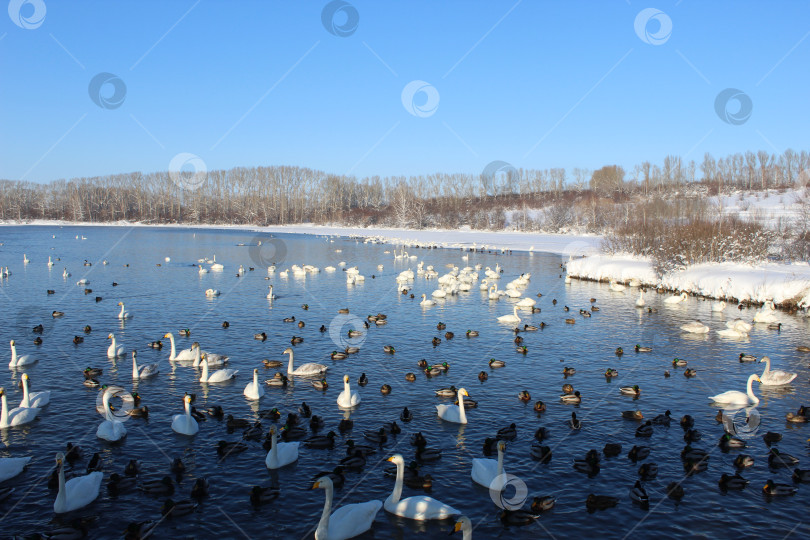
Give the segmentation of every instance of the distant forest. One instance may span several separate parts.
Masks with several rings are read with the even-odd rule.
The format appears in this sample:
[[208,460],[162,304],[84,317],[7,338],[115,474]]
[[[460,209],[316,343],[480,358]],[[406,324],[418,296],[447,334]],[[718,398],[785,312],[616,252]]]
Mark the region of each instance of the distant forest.
[[527,170],[510,168],[507,164],[481,174],[438,174],[410,177],[355,177],[335,175],[302,167],[284,166],[258,167],[211,171],[197,182],[190,174],[134,173],[55,181],[47,184],[8,180],[0,181],[0,219],[8,221],[42,219],[87,222],[137,221],[149,223],[178,223],[275,225],[301,223],[337,223],[354,226],[433,227],[487,229],[513,228],[550,231],[575,230],[601,232],[623,226],[641,210],[645,215],[684,220],[708,218],[713,210],[701,201],[708,195],[744,190],[784,189],[807,185],[810,168],[810,153],[787,150],[781,156],[763,151],[738,154],[716,159],[707,153],[699,163],[668,155],[661,164],[641,163],[628,172],[613,164],[594,171],[576,168],[569,172],[564,169]]

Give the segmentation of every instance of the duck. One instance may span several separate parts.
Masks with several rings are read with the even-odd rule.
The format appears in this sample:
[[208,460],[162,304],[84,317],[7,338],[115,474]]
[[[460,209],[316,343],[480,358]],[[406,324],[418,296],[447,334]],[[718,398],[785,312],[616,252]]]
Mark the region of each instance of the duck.
[[747,390],[745,393],[734,390],[721,393],[713,396],[709,396],[709,400],[720,404],[745,406],[751,404],[757,404],[760,400],[753,394],[752,385],[754,381],[760,381],[759,376],[755,374],[749,376],[747,384]]
[[765,495],[770,496],[790,496],[796,493],[797,489],[791,485],[774,483],[770,478],[766,483],[762,490]]
[[329,386],[326,380],[325,379],[321,379],[319,380],[315,380],[311,382],[312,386],[319,390],[323,391],[327,390]]
[[255,340],[264,341],[267,339],[267,335],[265,332],[261,332],[261,333],[254,334],[254,336],[253,336]]
[[650,352],[652,351],[652,347],[645,346],[641,346],[637,343],[634,348],[636,353],[646,352]]
[[633,502],[642,506],[645,507],[649,505],[649,497],[641,482],[637,480],[634,485],[630,492],[630,497]]
[[530,450],[530,455],[532,459],[540,461],[542,463],[549,463],[551,459],[552,455],[552,449],[548,446],[533,444]]
[[330,358],[334,360],[342,360],[348,358],[348,353],[340,351],[334,351],[330,354]]
[[286,388],[289,380],[286,375],[280,373],[276,373],[274,377],[265,381],[265,384],[272,387],[282,387]]
[[53,505],[54,512],[58,514],[66,513],[85,507],[94,501],[98,496],[103,477],[103,473],[99,471],[95,471],[83,476],[72,477],[69,481],[65,481],[64,466],[65,455],[61,452],[56,455],[56,459],[58,479],[58,493]]
[[652,419],[652,423],[655,425],[669,426],[671,421],[671,412],[667,409],[664,414],[660,414]]
[[486,381],[487,380],[489,375],[484,371],[480,371],[478,375],[478,379],[482,382]]
[[688,443],[683,449],[680,454],[683,461],[699,461],[703,460],[708,459],[708,454],[706,450],[691,447]]
[[107,484],[107,488],[113,496],[126,492],[129,492],[136,487],[137,481],[137,477],[132,477],[122,476],[117,473],[112,473]]
[[573,466],[575,470],[592,476],[596,475],[600,470],[598,453],[593,449],[588,451],[584,459],[580,459],[574,460]]
[[250,501],[255,506],[259,506],[270,503],[278,498],[280,494],[280,489],[273,487],[268,487],[254,486],[251,488]]
[[656,478],[658,473],[658,468],[657,464],[653,463],[644,463],[639,469],[638,473],[642,480],[650,480]]
[[358,379],[358,385],[361,386],[366,386],[368,383],[368,379],[365,373],[361,373],[361,375]]
[[651,437],[654,430],[651,421],[647,421],[636,429],[635,436],[638,437]]
[[669,483],[666,487],[666,492],[668,497],[675,500],[681,500],[684,496],[684,490],[680,483],[674,481]]
[[304,445],[309,448],[322,449],[330,449],[334,447],[335,439],[336,434],[332,431],[331,431],[325,435],[314,435],[310,437],[304,441]]
[[805,483],[810,481],[810,470],[806,469],[804,470],[796,468],[793,472],[792,478],[794,482]]
[[407,374],[406,372],[405,378],[407,381],[412,382],[416,380],[416,377],[414,373],[410,372],[408,372]]
[[795,379],[798,375],[797,373],[780,370],[771,370],[771,361],[769,357],[765,356],[759,361],[767,363],[764,372],[760,375],[759,380],[760,384],[766,386],[779,386],[788,384]]
[[697,375],[697,371],[695,369],[689,368],[684,371],[684,376],[688,378],[694,377]]
[[493,358],[491,358],[488,364],[490,368],[499,368],[504,367],[506,366],[506,362],[501,360],[497,360]]
[[563,370],[563,375],[566,376],[571,376],[575,374],[576,374],[576,369],[572,367],[567,367],[566,365]]
[[673,367],[685,367],[688,363],[687,361],[679,358],[674,358],[672,362]]
[[756,356],[744,353],[740,353],[739,357],[738,357],[740,362],[754,362],[758,359],[757,358]]
[[776,448],[771,448],[768,457],[768,463],[770,467],[774,468],[787,467],[791,467],[799,463],[799,459],[789,454],[780,451]]
[[604,376],[607,378],[617,377],[619,373],[617,372],[619,371],[613,368],[609,368],[605,371]]
[[641,391],[638,385],[634,385],[632,386],[620,387],[620,393],[626,395],[640,396]]
[[141,490],[150,495],[169,495],[174,493],[174,484],[172,480],[168,475],[158,480],[154,480],[146,481],[141,484]]
[[576,391],[572,394],[565,394],[560,396],[560,400],[564,403],[577,404],[581,403],[581,396],[579,391]]
[[586,507],[590,513],[596,510],[603,510],[614,507],[618,504],[618,499],[614,497],[603,495],[596,495],[592,493],[588,495],[586,502]]
[[400,419],[404,422],[410,422],[413,418],[413,413],[407,408],[409,407],[404,407],[403,410],[400,415]]
[[737,473],[733,475],[726,474],[724,473],[721,477],[719,481],[719,485],[722,490],[741,490],[745,488],[749,482],[749,481]]
[[217,454],[221,457],[225,457],[233,453],[239,453],[244,451],[248,449],[247,445],[241,442],[227,442],[223,440],[220,440],[217,445]]
[[735,459],[733,463],[736,468],[740,469],[747,468],[753,466],[755,462],[753,457],[749,455],[745,454],[739,454]]
[[162,341],[158,340],[158,341],[149,342],[148,345],[151,348],[160,350],[161,348],[162,350],[163,345]]
[[531,401],[531,397],[530,393],[526,390],[525,390],[518,392],[518,397],[520,401],[527,402]]
[[581,428],[582,424],[580,420],[577,417],[575,412],[571,412],[571,417],[572,418],[567,421],[568,426],[573,430],[578,430]]
[[645,459],[649,456],[650,452],[650,448],[647,446],[637,446],[635,444],[628,454],[628,458],[635,462],[636,461],[640,461]]
[[643,413],[639,410],[631,411],[622,411],[622,417],[626,419],[635,420],[641,420],[644,418]]
[[388,461],[395,463],[397,467],[397,476],[393,492],[385,501],[383,506],[387,512],[400,516],[420,521],[438,519],[446,519],[450,517],[462,515],[458,510],[435,499],[425,496],[413,496],[405,499],[401,499],[404,476],[405,461],[399,453],[388,458]]
[[514,440],[517,436],[517,431],[515,423],[511,423],[509,426],[499,429],[497,433],[497,440]]
[[380,390],[383,395],[387,395],[391,393],[392,389],[390,385],[386,384],[383,384]]

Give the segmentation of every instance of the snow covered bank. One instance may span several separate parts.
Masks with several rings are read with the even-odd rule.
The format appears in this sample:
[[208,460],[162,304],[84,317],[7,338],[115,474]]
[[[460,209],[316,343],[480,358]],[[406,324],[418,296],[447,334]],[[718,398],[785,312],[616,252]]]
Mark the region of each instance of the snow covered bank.
[[740,301],[749,300],[755,302],[773,301],[778,304],[810,306],[810,266],[806,263],[781,264],[775,263],[763,263],[752,265],[737,263],[708,263],[695,265],[684,270],[667,274],[658,279],[649,259],[627,254],[589,256],[570,260],[567,264],[567,272],[570,277],[579,279],[628,281],[634,278],[639,280],[644,285],[682,291],[714,298],[734,298]]
[[393,244],[431,244],[449,248],[474,247],[490,249],[560,253],[566,255],[581,255],[598,252],[602,236],[573,235],[507,231],[483,231],[466,229],[456,230],[431,229],[425,230],[378,228],[359,228],[305,224],[264,227],[248,225],[202,225],[174,224],[156,225],[122,221],[111,223],[75,223],[58,221],[36,220],[27,223],[11,222],[0,222],[1,225],[96,226],[164,227],[240,230],[275,233],[290,233],[335,236],[357,236],[367,238],[375,238]]

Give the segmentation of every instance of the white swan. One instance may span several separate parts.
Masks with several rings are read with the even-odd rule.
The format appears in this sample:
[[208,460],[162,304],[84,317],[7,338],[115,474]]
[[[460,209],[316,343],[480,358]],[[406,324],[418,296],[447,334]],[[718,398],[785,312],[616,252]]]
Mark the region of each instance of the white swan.
[[472,463],[471,478],[477,483],[485,487],[499,491],[503,491],[505,478],[503,464],[504,458],[505,442],[501,440],[497,442],[498,456],[497,460],[482,458],[473,458]]
[[63,274],[62,274],[65,279],[71,276],[71,273],[67,271],[66,267],[64,268],[63,269]]
[[531,298],[527,297],[522,299],[514,305],[518,306],[516,307],[525,308],[530,308],[535,306],[536,305],[536,301]]
[[298,454],[299,442],[297,441],[287,443],[278,441],[276,432],[274,427],[270,427],[270,433],[272,446],[265,459],[265,464],[268,469],[278,469],[294,462],[298,459]]
[[127,435],[127,431],[123,423],[112,416],[110,410],[109,402],[111,389],[107,388],[104,392],[103,397],[103,405],[105,420],[97,427],[97,437],[111,442],[115,442],[120,440]]
[[95,500],[98,496],[100,487],[103,477],[103,473],[99,471],[95,471],[83,476],[74,477],[66,482],[63,468],[63,464],[65,457],[61,452],[56,455],[59,483],[59,490],[53,506],[55,513],[64,513],[83,508]]
[[326,493],[324,508],[315,533],[315,540],[343,540],[353,538],[369,530],[376,516],[383,504],[379,499],[361,503],[347,504],[331,513],[333,498],[333,483],[330,477],[322,476],[314,483],[313,488],[323,488]]
[[405,499],[401,499],[404,477],[404,459],[400,454],[396,454],[386,459],[396,464],[397,470],[396,482],[392,494],[384,501],[384,507],[386,511],[399,516],[420,521],[435,519],[439,520],[462,514],[461,512],[450,506],[428,496],[413,496]]
[[314,375],[320,375],[328,370],[328,366],[316,363],[305,363],[294,370],[294,353],[293,349],[288,347],[288,348],[284,350],[283,354],[289,354],[289,358],[287,371],[288,375],[297,375],[301,376]]
[[24,264],[28,264],[30,261],[30,259],[28,259],[26,254],[24,254],[23,258],[23,262]]
[[210,298],[219,296],[221,294],[219,290],[208,288],[205,292],[206,297]]
[[203,355],[201,360],[202,370],[202,374],[199,381],[203,383],[218,383],[227,381],[235,377],[238,372],[238,370],[228,368],[220,369],[209,375],[208,363],[207,360],[206,355]]
[[469,396],[468,392],[463,387],[457,390],[457,398],[459,402],[459,405],[449,404],[442,404],[436,405],[438,416],[445,421],[462,424],[466,424],[467,420],[463,400],[463,396]]
[[512,315],[504,315],[497,318],[498,322],[507,323],[520,323],[521,320],[517,313],[518,313],[518,308],[519,307],[515,306]]
[[9,363],[10,368],[26,366],[34,364],[39,360],[29,355],[17,356],[16,348],[16,344],[15,340],[10,340],[11,354],[11,359]]
[[488,299],[491,300],[499,300],[501,295],[497,287],[497,283],[493,283],[489,290]]
[[276,297],[273,292],[273,285],[269,285],[269,291],[266,297],[268,299],[272,300],[276,298]]
[[29,456],[28,457],[18,458],[0,458],[0,483],[16,476],[22,472],[24,468],[30,461],[33,457]]
[[119,302],[118,305],[121,306],[121,310],[118,315],[118,319],[123,320],[127,319],[132,318],[132,315],[127,311],[125,309],[123,302]]
[[726,303],[725,301],[721,301],[719,302],[714,302],[711,307],[711,311],[714,312],[723,312],[726,307]]
[[229,362],[229,357],[226,355],[222,355],[206,351],[202,351],[198,342],[194,342],[191,349],[193,352],[194,358],[193,367],[200,367],[203,355],[207,361],[209,368],[223,366]]
[[344,390],[339,395],[337,399],[337,404],[341,407],[352,407],[360,403],[361,399],[357,391],[352,391],[350,387],[349,376],[345,374],[343,379],[344,383]]
[[641,290],[639,292],[639,296],[635,303],[636,308],[637,307],[645,307],[644,292],[645,291]]
[[200,430],[197,422],[191,415],[191,396],[187,394],[183,397],[185,410],[184,414],[178,414],[173,416],[171,428],[177,433],[184,435],[193,436]]
[[447,296],[447,292],[443,289],[439,288],[441,289],[434,290],[431,294],[432,297],[437,298],[444,298]]
[[423,300],[419,304],[425,307],[428,307],[436,305],[436,302],[432,300],[427,299],[426,294],[422,294],[422,298]]
[[29,376],[24,372],[22,376],[23,395],[24,393],[20,406],[26,408],[32,408],[30,407],[40,408],[48,405],[50,398],[51,391],[29,392]]
[[770,301],[766,301],[762,308],[754,315],[753,321],[756,323],[772,323],[777,322],[777,317],[774,315],[775,309],[773,302],[769,300]]
[[462,533],[462,540],[472,540],[472,524],[471,520],[467,517],[463,515],[459,517],[454,526],[453,533],[461,531]]
[[115,337],[113,333],[108,334],[108,339],[111,340],[111,343],[107,350],[107,358],[114,358],[121,357],[125,355],[125,349],[123,345],[118,345]]
[[254,369],[253,376],[253,380],[247,384],[243,392],[246,398],[252,400],[258,400],[265,395],[265,390],[263,386],[259,384],[258,379],[258,369]]
[[717,334],[723,337],[732,338],[748,338],[748,332],[731,327],[732,328],[727,328],[717,331]]
[[9,411],[8,407],[7,398],[4,388],[0,388],[0,398],[1,402],[0,417],[0,428],[5,428],[22,425],[33,421],[41,410],[39,408],[23,407],[17,407]]
[[626,288],[627,287],[614,281],[610,281],[609,286],[609,290],[613,291],[614,292],[624,292]]
[[155,376],[159,373],[159,367],[157,363],[154,363],[141,366],[137,366],[137,352],[133,350],[132,353],[132,360],[133,364],[132,377],[134,380],[145,379]]
[[760,384],[767,386],[775,386],[788,384],[797,377],[797,373],[789,372],[781,370],[771,370],[771,361],[769,357],[765,356],[759,361],[767,363],[764,371],[760,377]]
[[748,378],[747,387],[747,391],[743,392],[734,390],[711,396],[708,399],[720,404],[745,406],[750,403],[757,404],[760,400],[754,395],[752,387],[753,381],[760,381],[759,375],[753,374]]
[[47,266],[50,267],[54,266],[54,262],[52,261],[51,256],[49,256]]
[[688,296],[686,292],[683,292],[679,295],[671,296],[665,299],[663,303],[671,304],[675,304],[680,303],[686,301]]
[[175,340],[172,333],[167,333],[162,337],[170,339],[171,348],[169,360],[183,361],[190,360],[195,360],[195,355],[194,348],[185,349],[178,352],[176,350]]
[[209,272],[208,269],[204,268],[202,265],[198,265],[199,270],[198,271],[199,274],[205,274]]
[[687,332],[699,334],[704,334],[709,332],[710,328],[706,325],[704,325],[701,321],[697,320],[685,324],[680,327],[681,330]]
[[211,271],[220,272],[224,270],[224,266],[220,263],[216,263],[216,257],[214,254],[212,263],[210,267]]

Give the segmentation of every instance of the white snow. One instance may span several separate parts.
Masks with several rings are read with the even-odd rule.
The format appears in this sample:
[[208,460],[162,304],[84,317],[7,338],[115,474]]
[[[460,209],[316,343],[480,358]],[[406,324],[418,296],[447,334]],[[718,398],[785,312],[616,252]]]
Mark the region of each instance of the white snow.
[[707,263],[695,265],[683,270],[670,273],[658,278],[649,259],[627,254],[589,256],[570,260],[567,264],[567,272],[570,277],[591,279],[603,281],[607,280],[628,281],[633,278],[639,279],[644,285],[655,287],[661,286],[667,288],[716,298],[729,297],[757,302],[771,300],[778,304],[789,301],[803,307],[810,305],[810,265],[803,263],[784,264],[778,263],[761,263],[753,265],[738,263]]

